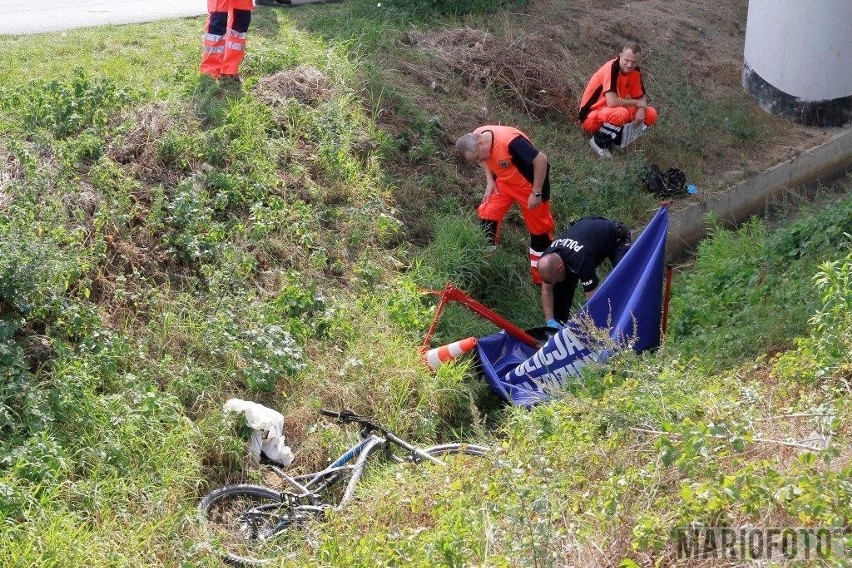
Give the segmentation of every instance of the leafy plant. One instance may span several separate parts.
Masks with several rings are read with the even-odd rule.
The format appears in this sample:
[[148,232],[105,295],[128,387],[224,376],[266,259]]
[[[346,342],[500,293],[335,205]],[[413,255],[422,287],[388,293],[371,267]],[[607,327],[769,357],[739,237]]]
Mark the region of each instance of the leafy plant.
[[65,138],[76,135],[89,128],[100,129],[106,127],[113,113],[122,106],[131,102],[138,98],[130,90],[117,84],[107,78],[92,78],[81,68],[75,68],[69,81],[55,80],[45,82],[31,82],[12,97],[11,105],[20,109],[23,115],[25,125],[29,128],[44,128],[50,131],[58,138]]
[[781,376],[792,382],[817,383],[840,379],[844,381],[848,390],[848,373],[852,365],[852,298],[852,254],[847,253],[845,257],[837,260],[824,262],[813,279],[815,285],[820,294],[822,305],[810,319],[811,332],[809,336],[797,339],[795,349],[781,356],[776,364],[776,368]]

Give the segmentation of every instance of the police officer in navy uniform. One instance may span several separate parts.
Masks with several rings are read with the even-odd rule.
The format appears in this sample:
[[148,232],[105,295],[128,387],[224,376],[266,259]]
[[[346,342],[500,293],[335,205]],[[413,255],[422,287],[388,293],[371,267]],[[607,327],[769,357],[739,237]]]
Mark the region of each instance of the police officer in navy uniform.
[[607,257],[614,268],[626,254],[632,244],[630,230],[622,223],[602,217],[585,217],[575,222],[552,242],[542,255],[538,264],[539,275],[542,281],[541,297],[544,314],[548,326],[558,328],[569,319],[569,314],[578,282],[582,285],[587,298],[591,296],[599,284],[596,269]]

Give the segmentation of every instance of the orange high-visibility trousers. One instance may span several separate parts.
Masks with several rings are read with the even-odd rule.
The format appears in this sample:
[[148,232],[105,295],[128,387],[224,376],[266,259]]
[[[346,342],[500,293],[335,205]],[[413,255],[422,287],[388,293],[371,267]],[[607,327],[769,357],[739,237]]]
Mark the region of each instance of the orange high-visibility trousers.
[[[620,127],[635,120],[638,109],[637,107],[605,107],[591,111],[581,125],[583,130],[590,134],[596,133],[605,122]],[[653,126],[657,119],[658,115],[655,108],[648,106],[645,112],[644,124],[648,126]]]
[[[495,245],[498,240],[502,221],[513,204],[517,203],[521,211],[522,216],[532,240],[537,236],[548,236],[551,241],[556,224],[552,215],[550,200],[541,202],[535,209],[530,209],[527,204],[530,193],[530,189],[515,187],[495,180],[497,192],[490,195],[486,201],[480,204],[477,210],[478,217],[485,221],[492,221],[497,223],[494,238]],[[538,272],[538,261],[545,247],[539,250],[530,246],[529,251],[531,278],[535,284],[542,284]]]
[[245,55],[246,37],[253,7],[253,0],[208,0],[208,18],[205,33],[203,37],[203,53],[200,68],[201,72],[215,78],[225,75],[239,75],[239,66]]
[[555,227],[555,222],[551,214],[550,200],[542,202],[534,209],[529,209],[527,202],[531,189],[512,186],[495,181],[497,191],[491,194],[486,201],[480,204],[477,210],[478,217],[484,220],[501,222],[513,204],[517,203],[520,209],[525,223],[530,234],[542,234],[551,233]]

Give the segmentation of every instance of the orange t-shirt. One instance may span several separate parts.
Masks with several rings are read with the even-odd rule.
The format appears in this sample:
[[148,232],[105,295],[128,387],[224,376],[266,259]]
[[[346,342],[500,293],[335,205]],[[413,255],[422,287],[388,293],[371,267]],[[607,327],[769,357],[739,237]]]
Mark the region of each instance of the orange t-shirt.
[[629,73],[625,74],[620,72],[618,56],[606,63],[597,71],[593,74],[584,92],[581,102],[579,117],[581,123],[588,116],[590,112],[606,106],[605,92],[614,91],[618,97],[637,99],[645,95],[645,92],[640,69],[637,67]]

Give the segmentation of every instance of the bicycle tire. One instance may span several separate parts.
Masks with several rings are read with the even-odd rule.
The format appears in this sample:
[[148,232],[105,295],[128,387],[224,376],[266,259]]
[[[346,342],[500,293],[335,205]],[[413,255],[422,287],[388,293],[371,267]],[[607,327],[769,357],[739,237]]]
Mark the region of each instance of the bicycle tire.
[[291,508],[282,500],[280,492],[264,486],[248,484],[237,484],[220,487],[206,495],[199,503],[198,511],[208,539],[227,564],[234,566],[261,566],[269,563],[273,560],[266,555],[281,551],[275,540],[294,525],[319,517],[324,509],[318,506],[302,505]]
[[489,451],[488,447],[462,443],[450,443],[426,448],[424,451],[429,455],[440,459],[441,456],[459,454],[463,454],[481,457],[485,456]]

